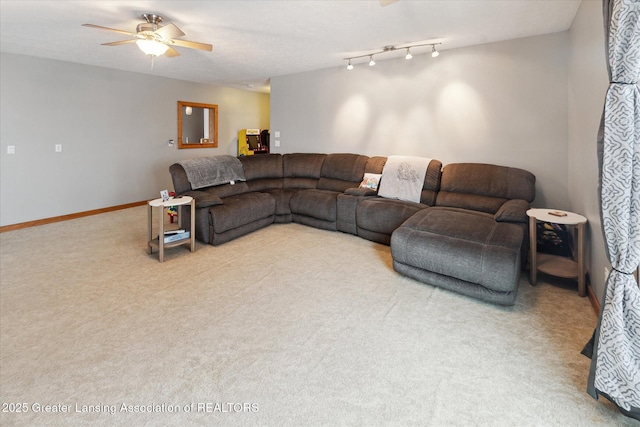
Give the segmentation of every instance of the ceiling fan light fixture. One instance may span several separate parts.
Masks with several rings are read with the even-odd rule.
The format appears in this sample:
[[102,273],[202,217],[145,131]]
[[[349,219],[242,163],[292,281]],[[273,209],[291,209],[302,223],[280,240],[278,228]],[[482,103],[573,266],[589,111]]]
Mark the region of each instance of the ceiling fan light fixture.
[[164,54],[169,48],[167,44],[154,40],[145,39],[141,39],[136,41],[136,43],[141,50],[146,54],[152,56],[159,56]]

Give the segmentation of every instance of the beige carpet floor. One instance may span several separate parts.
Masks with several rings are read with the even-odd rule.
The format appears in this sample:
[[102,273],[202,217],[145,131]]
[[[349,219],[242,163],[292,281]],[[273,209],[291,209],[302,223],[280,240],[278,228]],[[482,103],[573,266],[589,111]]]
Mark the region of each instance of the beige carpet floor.
[[273,225],[218,247],[198,244],[195,254],[184,247],[170,249],[163,264],[146,252],[146,207],[139,207],[100,215],[0,234],[0,393],[2,426],[178,426],[201,425],[242,426],[572,426],[639,425],[623,416],[606,400],[594,401],[585,391],[590,361],[579,353],[592,333],[596,318],[588,301],[572,289],[543,282],[533,288],[523,274],[515,307],[505,308],[484,303],[404,278],[393,271],[389,248],[351,235],[292,224]]

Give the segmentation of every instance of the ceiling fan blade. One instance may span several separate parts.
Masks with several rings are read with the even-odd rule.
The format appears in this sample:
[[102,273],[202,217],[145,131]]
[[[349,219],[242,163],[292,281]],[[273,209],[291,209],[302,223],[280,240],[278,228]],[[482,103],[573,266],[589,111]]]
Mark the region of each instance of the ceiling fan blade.
[[208,51],[212,51],[212,45],[208,44],[190,41],[185,40],[181,40],[175,39],[177,40],[172,40],[172,43],[177,46],[188,48],[203,50]]
[[164,39],[168,40],[186,35],[176,26],[172,23],[163,26],[154,32],[159,35]]
[[115,41],[117,42],[104,43],[101,45],[108,46],[116,46],[125,44],[132,43],[136,41],[136,39],[129,39],[131,40]]
[[82,26],[110,31],[122,34],[131,35],[135,35],[135,33],[128,32],[126,31],[97,25],[91,24],[82,24]]
[[176,50],[171,47],[169,47],[165,54],[168,57],[173,57],[180,56],[180,53]]

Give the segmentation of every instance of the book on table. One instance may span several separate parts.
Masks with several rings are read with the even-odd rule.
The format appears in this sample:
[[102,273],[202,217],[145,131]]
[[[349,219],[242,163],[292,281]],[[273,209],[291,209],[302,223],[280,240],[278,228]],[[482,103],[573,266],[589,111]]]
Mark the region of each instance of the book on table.
[[164,243],[169,243],[180,240],[185,239],[190,237],[190,231],[182,230],[173,230],[165,232],[164,239]]

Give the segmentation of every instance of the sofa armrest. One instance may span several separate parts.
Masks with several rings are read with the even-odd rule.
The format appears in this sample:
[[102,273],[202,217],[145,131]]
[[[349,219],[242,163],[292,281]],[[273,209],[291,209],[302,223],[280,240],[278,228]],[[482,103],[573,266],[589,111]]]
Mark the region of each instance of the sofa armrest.
[[183,195],[194,197],[196,204],[196,208],[204,208],[216,205],[220,205],[224,203],[218,196],[202,191],[192,190],[185,193]]
[[495,214],[494,219],[499,222],[527,223],[528,218],[526,213],[530,206],[528,201],[520,199],[512,199],[505,202]]
[[369,188],[361,188],[357,187],[359,188],[350,188],[346,189],[344,193],[348,195],[359,196],[375,196],[377,195],[377,191]]

